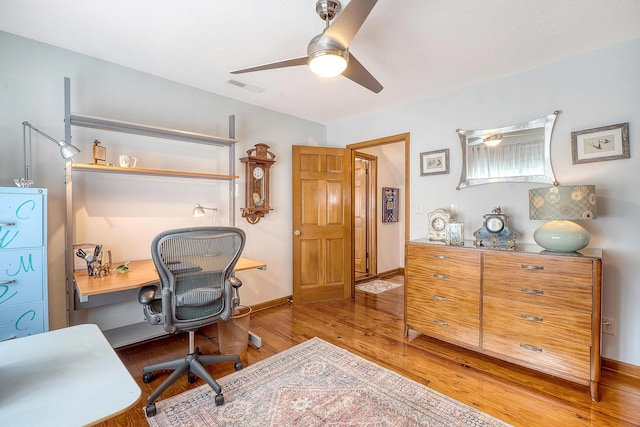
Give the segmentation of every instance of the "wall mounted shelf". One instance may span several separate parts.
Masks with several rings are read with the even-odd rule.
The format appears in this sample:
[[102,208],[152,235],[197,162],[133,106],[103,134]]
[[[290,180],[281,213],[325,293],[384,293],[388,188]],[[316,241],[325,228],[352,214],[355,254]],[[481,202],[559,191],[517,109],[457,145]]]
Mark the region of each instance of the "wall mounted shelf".
[[88,172],[118,173],[123,174],[155,175],[158,176],[173,176],[189,178],[220,179],[218,180],[230,180],[239,178],[240,177],[232,175],[212,174],[195,172],[179,171],[153,169],[141,168],[127,168],[114,166],[110,166],[90,164],[85,164],[73,163],[72,166],[73,171]]

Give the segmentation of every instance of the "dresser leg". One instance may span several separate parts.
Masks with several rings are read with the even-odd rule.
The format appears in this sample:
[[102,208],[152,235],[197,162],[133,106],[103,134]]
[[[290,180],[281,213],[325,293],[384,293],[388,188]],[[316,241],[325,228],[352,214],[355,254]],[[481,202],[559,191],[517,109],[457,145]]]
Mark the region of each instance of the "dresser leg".
[[591,381],[590,383],[590,387],[591,397],[594,402],[599,402],[600,400],[600,395],[599,382]]

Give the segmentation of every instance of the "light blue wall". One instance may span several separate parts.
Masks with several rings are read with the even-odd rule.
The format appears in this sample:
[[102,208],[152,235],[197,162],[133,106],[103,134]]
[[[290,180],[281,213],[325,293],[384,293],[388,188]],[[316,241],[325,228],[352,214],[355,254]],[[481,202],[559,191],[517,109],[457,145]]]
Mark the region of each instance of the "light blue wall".
[[[12,178],[23,177],[22,124],[26,119],[48,134],[57,138],[64,138],[64,77],[71,77],[71,112],[227,137],[228,115],[236,115],[236,159],[257,143],[266,143],[277,156],[272,170],[271,205],[275,210],[256,225],[249,225],[240,215],[240,207],[244,206],[244,165],[236,161],[236,173],[240,175],[236,205],[236,225],[247,231],[248,239],[243,253],[246,257],[266,262],[268,270],[239,273],[245,284],[242,289],[242,303],[250,305],[291,295],[291,145],[326,145],[326,126],[254,106],[48,45],[0,31],[0,186],[13,186]],[[202,225],[190,216],[194,202],[219,204],[224,203],[199,188],[198,184],[182,186],[168,179],[158,179],[155,187],[160,196],[151,206],[144,188],[146,180],[126,179],[121,176],[108,175],[99,191],[86,199],[100,198],[110,207],[126,201],[130,212],[104,221],[104,227],[121,220],[140,221],[134,232],[108,242],[115,259],[148,259],[151,236],[162,222],[173,227],[178,221],[185,226]],[[49,274],[52,329],[65,326],[65,209],[65,166],[55,145],[36,134],[33,139],[33,174],[37,186],[49,188]],[[90,161],[91,131],[73,127],[73,143],[84,151],[78,157],[83,162]],[[143,167],[155,163],[153,150],[138,152],[132,147],[130,152],[139,156]],[[101,140],[111,161],[115,161],[115,141]],[[140,319],[141,311],[134,301],[132,307],[123,309]]]
[[[640,239],[640,193],[637,189],[640,172],[640,158],[636,149],[640,136],[640,39],[632,42],[505,78],[329,126],[328,143],[361,141],[407,132],[411,133],[410,195],[411,201],[411,238],[426,237],[426,213],[437,208],[449,209],[452,204],[458,204],[460,221],[465,222],[465,233],[468,239],[481,225],[483,215],[499,205],[511,216],[513,228],[522,234],[521,243],[533,243],[532,233],[541,224],[528,219],[528,190],[541,185],[509,183],[493,184],[456,190],[461,171],[461,149],[455,129],[483,129],[523,122],[550,114],[555,110],[561,110],[552,136],[552,161],[557,180],[562,184],[596,184],[599,204],[597,220],[583,224],[592,234],[591,247],[604,249],[604,278],[603,315],[618,320],[618,335],[603,335],[603,356],[635,365],[640,365],[640,266],[637,246]],[[631,159],[572,165],[570,134],[574,131],[615,124],[629,121],[631,152]],[[444,148],[450,148],[451,174],[420,177],[419,153]],[[415,214],[415,205],[423,203],[425,214]],[[423,78],[430,78],[427,69]]]
[[[340,146],[406,132],[411,132],[410,195],[412,206],[422,202],[425,212],[457,204],[468,236],[480,226],[483,214],[500,205],[511,217],[514,228],[522,234],[522,243],[533,243],[531,235],[539,224],[528,219],[527,194],[530,184],[497,184],[454,190],[459,180],[461,155],[455,128],[473,129],[508,125],[547,115],[561,109],[552,138],[552,157],[556,177],[561,184],[585,183],[598,185],[599,219],[585,224],[592,234],[592,246],[605,250],[603,315],[618,319],[618,336],[603,336],[603,356],[640,366],[640,310],[636,309],[640,296],[640,266],[635,245],[640,239],[640,193],[634,188],[640,176],[640,158],[635,154],[634,143],[640,139],[640,40],[628,43],[521,74],[358,118],[327,127],[236,101],[0,31],[0,185],[11,186],[13,177],[23,177],[22,122],[26,119],[56,138],[64,136],[63,77],[71,77],[72,111],[81,113],[223,136],[227,133],[227,115],[237,115],[237,158],[259,141],[269,144],[278,157],[273,169],[272,204],[276,211],[256,225],[249,225],[237,214],[236,223],[250,233],[244,255],[269,263],[267,272],[249,272],[244,277],[249,285],[243,288],[243,303],[254,304],[291,294],[291,145],[321,145]],[[38,185],[49,188],[49,273],[53,328],[64,326],[64,166],[55,147],[45,139],[34,139],[34,176]],[[631,159],[576,165],[571,164],[570,132],[622,122],[630,122]],[[426,177],[419,176],[419,152],[450,148],[451,174]],[[426,215],[410,212],[412,239],[426,235]],[[238,208],[244,204],[243,182],[240,178]],[[183,203],[198,196],[183,196]],[[73,141],[80,146],[91,142]],[[243,171],[238,161],[236,171]]]

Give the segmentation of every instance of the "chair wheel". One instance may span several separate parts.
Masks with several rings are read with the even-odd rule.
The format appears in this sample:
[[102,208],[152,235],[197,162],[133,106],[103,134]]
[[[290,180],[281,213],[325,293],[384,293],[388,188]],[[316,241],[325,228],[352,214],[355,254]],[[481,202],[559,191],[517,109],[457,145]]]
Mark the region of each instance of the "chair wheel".
[[196,375],[194,373],[190,372],[188,372],[187,376],[188,382],[189,384],[193,384],[196,380]]
[[234,365],[235,371],[238,371],[242,369],[243,367],[243,366],[242,362],[236,362]]
[[143,373],[142,378],[143,383],[147,384],[153,381],[154,380],[154,376],[152,372],[145,372],[147,373]]
[[152,417],[156,415],[156,407],[155,403],[153,403],[151,404],[146,406],[145,408],[145,412],[147,417]]
[[215,395],[215,404],[216,406],[220,406],[224,404],[224,397],[222,393]]

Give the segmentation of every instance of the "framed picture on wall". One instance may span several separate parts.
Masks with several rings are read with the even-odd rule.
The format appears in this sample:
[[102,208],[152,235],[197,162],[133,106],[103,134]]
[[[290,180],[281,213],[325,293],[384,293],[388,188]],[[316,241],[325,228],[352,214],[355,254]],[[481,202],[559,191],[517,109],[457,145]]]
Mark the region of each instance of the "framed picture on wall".
[[398,217],[399,189],[397,188],[383,187],[382,190],[383,205],[382,214],[382,223],[393,222],[398,222]]
[[621,123],[613,125],[573,132],[571,133],[572,151],[572,163],[576,164],[628,158],[630,157],[629,140],[629,123]]
[[449,174],[449,149],[443,149],[434,151],[424,152],[420,154],[420,172],[421,176],[444,174]]

